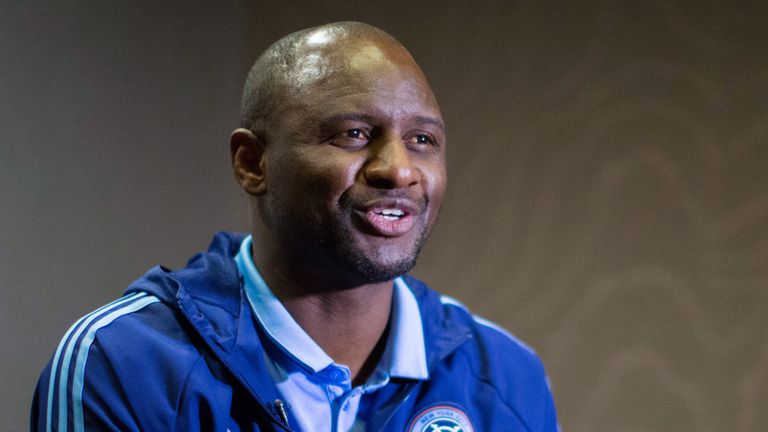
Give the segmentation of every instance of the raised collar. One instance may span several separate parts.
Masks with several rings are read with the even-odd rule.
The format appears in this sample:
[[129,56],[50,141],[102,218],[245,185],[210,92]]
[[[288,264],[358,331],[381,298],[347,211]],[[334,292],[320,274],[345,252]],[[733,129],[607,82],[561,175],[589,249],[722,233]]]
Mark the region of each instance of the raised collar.
[[[244,287],[247,299],[260,325],[273,342],[287,354],[310,372],[317,373],[332,365],[333,361],[311,337],[303,330],[269,288],[257,270],[251,256],[252,236],[247,236],[241,245],[239,252],[235,258],[238,268],[244,280]],[[390,330],[386,347],[378,368],[390,377],[424,380],[429,376],[427,364],[423,325],[417,301],[413,293],[402,278],[396,278],[394,285]]]

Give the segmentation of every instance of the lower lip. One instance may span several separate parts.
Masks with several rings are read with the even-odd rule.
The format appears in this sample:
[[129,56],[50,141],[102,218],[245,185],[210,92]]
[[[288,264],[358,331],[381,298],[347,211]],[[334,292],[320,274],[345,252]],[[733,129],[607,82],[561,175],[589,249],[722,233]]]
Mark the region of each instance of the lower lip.
[[364,214],[364,219],[373,230],[378,234],[383,236],[392,237],[402,236],[411,230],[415,222],[413,215],[406,215],[394,220],[389,220],[382,215],[372,211],[369,211]]

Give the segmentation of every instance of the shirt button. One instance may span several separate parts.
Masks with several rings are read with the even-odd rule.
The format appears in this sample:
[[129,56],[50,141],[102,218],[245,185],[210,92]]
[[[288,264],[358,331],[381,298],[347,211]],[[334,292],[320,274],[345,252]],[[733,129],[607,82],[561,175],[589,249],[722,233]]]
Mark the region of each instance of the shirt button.
[[332,370],[330,374],[330,378],[335,381],[337,381],[342,378],[342,373],[338,370],[334,370],[336,369]]

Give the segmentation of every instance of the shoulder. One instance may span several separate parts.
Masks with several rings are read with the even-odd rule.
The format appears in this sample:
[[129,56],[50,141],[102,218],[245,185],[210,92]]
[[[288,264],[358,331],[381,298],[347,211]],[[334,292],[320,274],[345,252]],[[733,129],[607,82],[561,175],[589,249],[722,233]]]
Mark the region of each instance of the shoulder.
[[[210,340],[203,337],[200,332],[206,330],[217,335],[216,341],[225,345],[236,339],[234,326],[242,304],[237,275],[231,256],[242,236],[217,234],[208,252],[194,256],[185,268],[173,272],[159,266],[152,269],[130,286],[125,296],[95,310],[76,321],[64,335],[39,380],[32,407],[32,429],[58,430],[81,429],[85,425],[112,430],[171,430],[180,410],[194,410],[196,406],[211,403],[227,403],[232,381],[212,353]],[[206,312],[213,323],[204,328],[194,326],[190,319],[190,310],[200,316]]]
[[97,351],[107,360],[118,363],[122,366],[121,371],[129,372],[134,369],[125,368],[135,362],[145,366],[141,369],[145,369],[148,364],[156,368],[164,366],[165,356],[172,358],[176,364],[182,364],[186,361],[195,361],[200,354],[190,334],[180,318],[179,312],[156,296],[146,292],[133,292],[82,317],[66,333],[59,345],[64,356],[70,352],[84,363],[75,367],[95,366],[88,359]]
[[99,308],[77,320],[63,336],[51,360],[41,376],[35,397],[37,413],[33,412],[33,425],[37,422],[39,428],[46,424],[47,430],[78,430],[85,425],[100,424],[99,419],[109,418],[113,421],[119,421],[118,428],[128,430],[141,428],[141,421],[134,414],[152,409],[158,414],[157,419],[164,417],[168,419],[166,423],[157,423],[158,427],[171,427],[172,414],[189,375],[201,358],[201,352],[178,318],[178,313],[155,296],[144,292],[134,292]]
[[[511,333],[494,323],[472,313],[465,305],[453,298],[433,291],[414,278],[405,280],[420,300],[425,331],[430,335],[432,350],[444,350],[431,370],[431,386],[440,391],[437,399],[450,401],[466,408],[473,422],[490,427],[499,422],[512,422],[504,424],[521,424],[523,429],[531,431],[552,431],[557,430],[553,399],[543,364],[536,352],[529,346]],[[460,383],[461,392],[457,393],[456,383]],[[474,396],[465,400],[465,392]]]
[[515,376],[517,383],[524,382],[537,385],[545,380],[544,366],[535,350],[508,331],[495,323],[473,313],[462,303],[450,296],[440,295],[440,301],[448,319],[459,320],[467,325],[471,333],[471,338],[469,342],[460,347],[459,351],[468,357],[474,367],[476,373],[480,379],[487,380],[499,385],[508,380],[498,380],[499,376],[508,377]]
[[419,301],[426,333],[465,333],[469,340],[457,348],[478,362],[478,366],[483,365],[484,369],[477,372],[482,376],[502,372],[508,373],[513,372],[527,374],[543,378],[544,368],[535,350],[511,333],[495,323],[473,313],[466,305],[452,297],[436,292],[417,279],[408,276],[405,281],[414,293]]
[[533,349],[509,332],[496,324],[471,313],[464,305],[452,298],[442,295],[440,301],[447,314],[460,315],[469,325],[471,338],[457,349],[454,361],[462,362],[476,380],[484,384],[475,390],[481,394],[483,388],[491,388],[498,399],[530,431],[559,431],[556,420],[554,403],[548,379],[541,359]]

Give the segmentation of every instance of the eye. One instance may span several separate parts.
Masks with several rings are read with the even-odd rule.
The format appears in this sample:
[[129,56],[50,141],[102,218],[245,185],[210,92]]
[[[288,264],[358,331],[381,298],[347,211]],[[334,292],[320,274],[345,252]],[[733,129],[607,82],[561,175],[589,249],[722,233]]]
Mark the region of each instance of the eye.
[[431,134],[423,133],[418,133],[411,136],[408,140],[411,144],[419,146],[419,147],[424,146],[437,146],[437,141]]
[[353,128],[355,129],[350,129],[344,132],[344,136],[348,138],[355,138],[353,139],[365,138],[365,132],[363,129],[357,128]]
[[331,139],[331,143],[336,146],[350,150],[355,150],[363,147],[371,140],[371,134],[369,130],[365,128],[359,127],[357,128],[343,129],[335,134]]
[[420,134],[415,136],[415,142],[418,144],[431,144],[433,141],[430,136],[424,134]]

